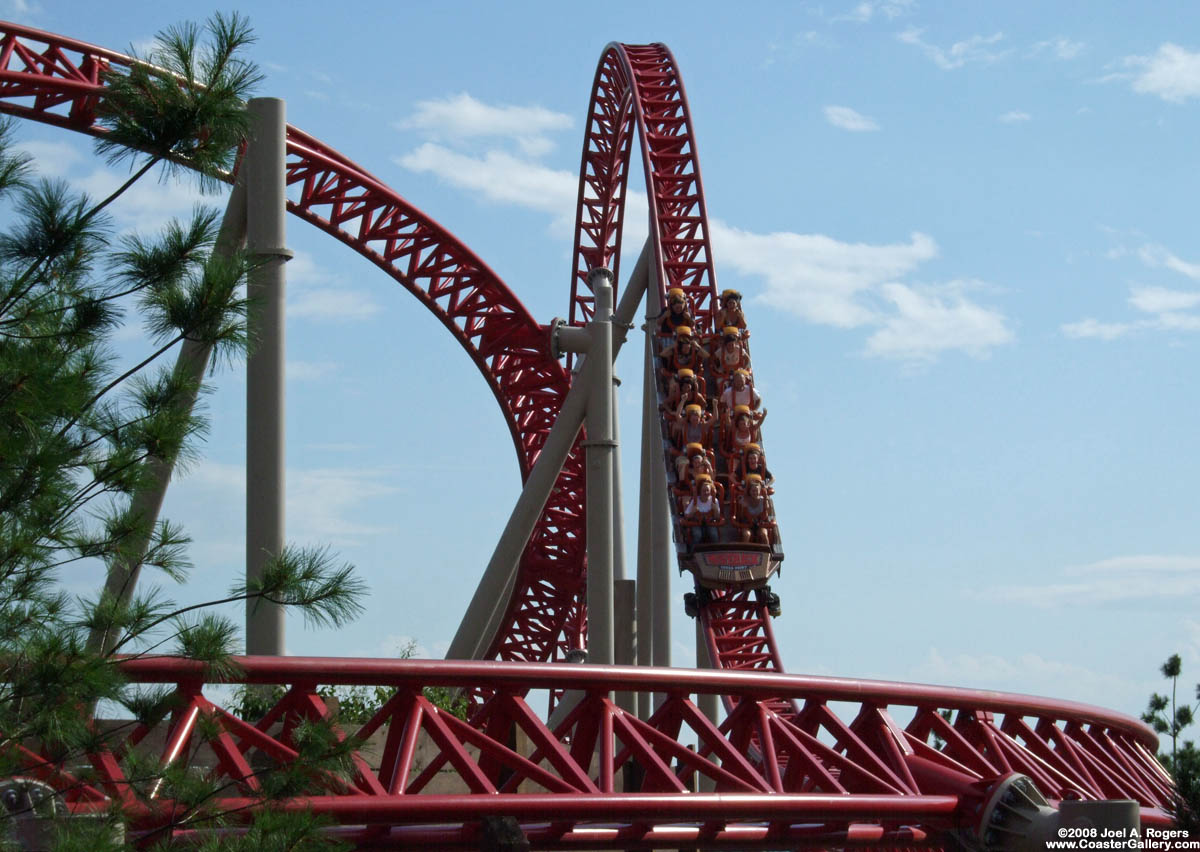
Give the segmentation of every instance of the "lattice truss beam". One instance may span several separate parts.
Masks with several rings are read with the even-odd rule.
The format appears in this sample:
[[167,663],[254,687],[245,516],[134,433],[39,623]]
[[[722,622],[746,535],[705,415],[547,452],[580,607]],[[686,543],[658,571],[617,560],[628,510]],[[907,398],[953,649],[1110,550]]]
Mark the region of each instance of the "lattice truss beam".
[[[447,231],[370,174],[313,137],[288,126],[286,172],[290,211],[351,247],[395,279],[439,319],[471,357],[496,397],[512,435],[523,479],[529,473],[570,385],[567,372],[549,353],[548,335],[494,272]],[[585,577],[583,542],[584,473],[581,450],[570,454],[522,558],[515,591],[490,655],[502,659],[551,660],[568,625],[579,621]],[[126,68],[131,60],[122,54],[14,24],[0,23],[0,111],[98,136],[95,108],[104,91],[104,72]]]
[[[26,771],[65,789],[74,811],[97,810],[115,798],[128,803],[143,829],[170,820],[172,808],[127,773],[130,758],[152,748],[161,762],[196,761],[229,785],[228,805],[253,801],[259,773],[295,760],[297,725],[330,712],[316,688],[323,684],[384,685],[396,691],[368,725],[342,733],[377,738],[377,750],[359,749],[352,779],[314,778],[315,793],[288,806],[313,807],[346,827],[347,837],[383,847],[418,843],[477,847],[477,820],[484,815],[512,815],[539,847],[626,848],[630,846],[929,845],[970,820],[983,794],[1014,771],[1028,775],[1050,798],[1133,798],[1141,803],[1143,824],[1166,824],[1170,782],[1152,755],[1157,741],[1144,725],[1118,714],[1067,703],[932,687],[784,676],[766,611],[748,596],[720,595],[702,611],[712,660],[735,673],[634,670],[571,666],[280,659],[241,661],[248,681],[288,685],[286,694],[263,719],[242,720],[203,692],[203,673],[176,660],[129,662],[133,681],[174,684],[176,711],[66,772],[35,742],[16,746]],[[481,370],[509,423],[523,476],[528,474],[568,387],[568,374],[549,355],[543,330],[491,270],[445,230],[360,168],[317,140],[289,127],[287,165],[290,210],[363,254],[406,288],[448,328]],[[634,123],[638,130],[646,174],[660,308],[667,288],[684,287],[707,325],[716,289],[694,138],[678,69],[665,46],[608,46],[593,87],[580,188],[571,321],[585,322],[591,303],[579,273],[617,262]],[[508,660],[546,660],[583,632],[583,473],[580,455],[574,452],[523,556],[517,588],[493,653]],[[117,53],[10,24],[0,24],[0,111],[92,134],[106,67],[119,69],[130,60]],[[552,729],[536,717],[523,698],[529,689],[580,689],[587,697]],[[464,723],[428,703],[422,689],[432,684],[488,696]],[[667,696],[652,719],[642,722],[618,709],[612,690],[659,691]],[[731,712],[719,727],[707,722],[692,697],[702,692],[720,695]],[[433,792],[443,769],[469,794]],[[420,744],[433,751],[428,763],[416,765]]]
[[[1144,824],[1166,824],[1171,782],[1153,757],[1154,736],[1130,717],[1080,705],[965,690],[826,678],[609,667],[257,657],[240,660],[245,682],[282,684],[287,690],[261,719],[243,719],[204,694],[204,669],[170,660],[131,659],[125,669],[133,682],[173,685],[173,710],[160,721],[133,728],[112,747],[67,770],[32,743],[20,748],[24,772],[65,790],[70,808],[78,813],[102,810],[118,799],[134,817],[134,830],[149,831],[181,816],[176,803],[159,800],[151,783],[141,783],[127,771],[138,751],[164,765],[184,760],[225,784],[220,810],[250,807],[267,774],[297,759],[296,732],[303,721],[333,716],[318,690],[321,686],[374,684],[390,688],[390,696],[366,724],[338,729],[361,742],[350,778],[314,777],[312,793],[283,807],[312,807],[351,830],[347,838],[379,848],[397,848],[419,842],[454,848],[478,843],[475,821],[486,815],[514,817],[536,847],[625,848],[643,843],[692,842],[711,848],[780,843],[939,845],[966,826],[997,780],[1016,772],[1029,776],[1051,798],[1135,798],[1142,806]],[[579,689],[585,698],[551,728],[524,699],[527,689]],[[433,705],[424,694],[428,686],[469,689],[491,696],[464,721]],[[619,708],[618,693],[637,690],[665,695],[656,712],[645,722]],[[698,709],[694,695],[716,692],[736,708],[717,726]],[[797,715],[778,712],[780,702],[801,708]]]
[[714,307],[716,280],[709,248],[707,217],[692,124],[682,80],[670,50],[663,44],[637,45],[609,44],[602,55],[594,80],[583,149],[578,196],[570,322],[582,326],[592,315],[593,297],[587,283],[587,272],[598,265],[612,268],[617,281],[632,138],[636,125],[648,193],[650,234],[655,250],[654,262],[658,284],[657,301],[651,296],[651,313],[664,307],[666,290],[676,286],[688,293],[703,327],[707,327]]

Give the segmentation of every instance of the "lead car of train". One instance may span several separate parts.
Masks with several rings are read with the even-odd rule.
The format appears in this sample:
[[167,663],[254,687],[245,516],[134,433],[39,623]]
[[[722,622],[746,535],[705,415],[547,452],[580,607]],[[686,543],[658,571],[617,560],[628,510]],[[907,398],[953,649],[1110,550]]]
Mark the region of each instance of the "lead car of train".
[[771,546],[748,543],[722,543],[687,545],[686,531],[678,528],[676,544],[680,572],[687,571],[692,574],[695,584],[695,591],[684,595],[685,611],[692,618],[711,600],[713,591],[739,592],[750,590],[774,618],[782,614],[779,596],[771,591],[770,579],[780,573],[784,554],[778,543]]

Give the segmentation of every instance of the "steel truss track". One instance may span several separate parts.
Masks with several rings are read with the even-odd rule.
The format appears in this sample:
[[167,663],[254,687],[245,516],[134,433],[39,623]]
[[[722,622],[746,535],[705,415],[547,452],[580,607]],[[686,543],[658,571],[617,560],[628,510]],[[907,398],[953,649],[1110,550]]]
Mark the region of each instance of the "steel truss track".
[[[1014,772],[1026,774],[1050,797],[1133,798],[1141,804],[1144,825],[1166,825],[1171,783],[1154,757],[1155,735],[1133,718],[1081,704],[971,690],[820,677],[554,664],[251,657],[238,659],[243,683],[284,685],[287,693],[260,719],[242,719],[205,694],[204,667],[171,659],[135,659],[123,664],[130,681],[174,687],[174,710],[157,725],[135,727],[116,743],[67,770],[43,758],[35,746],[23,748],[24,771],[67,791],[74,813],[102,810],[114,799],[124,803],[137,831],[149,831],[181,816],[174,802],[156,800],[125,773],[125,756],[139,750],[166,765],[184,757],[227,785],[217,810],[234,811],[252,805],[263,773],[295,760],[297,724],[332,715],[318,688],[330,685],[379,685],[395,691],[368,723],[343,732],[369,742],[356,753],[353,780],[321,779],[310,796],[284,804],[285,808],[313,808],[334,821],[361,848],[401,848],[420,843],[442,848],[479,848],[479,820],[487,815],[514,818],[535,848],[617,848],[698,845],[709,848],[875,845],[938,846],[956,832],[976,830],[977,811],[997,782]],[[526,703],[527,690],[579,689],[586,697],[552,729]],[[490,696],[465,722],[438,708],[424,696],[427,686],[466,687]],[[663,692],[666,700],[646,722],[620,709],[619,692]],[[696,706],[700,694],[718,694],[737,706],[720,726],[713,725]],[[771,744],[759,763],[745,757],[751,741]],[[803,708],[794,718],[775,711],[780,699]],[[447,783],[468,793],[442,793]]]
[[[766,614],[754,601],[734,595],[706,608],[708,649],[722,672],[506,663],[250,658],[242,660],[245,682],[286,684],[286,694],[262,720],[242,720],[205,694],[203,669],[175,659],[126,662],[133,682],[174,684],[178,708],[155,727],[134,729],[120,747],[92,755],[70,775],[29,742],[18,747],[27,772],[64,788],[72,810],[86,812],[123,800],[143,830],[169,821],[173,804],[142,795],[125,772],[124,758],[152,742],[164,763],[205,753],[211,772],[230,783],[227,807],[253,801],[262,767],[286,764],[297,756],[293,734],[302,719],[329,715],[318,685],[385,685],[397,691],[372,720],[353,734],[379,738],[378,749],[358,752],[354,780],[319,779],[325,788],[287,806],[317,809],[366,849],[420,844],[477,848],[482,815],[514,817],[535,847],[562,848],[702,845],[707,848],[943,844],[954,831],[973,831],[979,805],[993,786],[1016,771],[1027,775],[1051,798],[1133,798],[1141,804],[1143,824],[1166,824],[1171,782],[1154,758],[1154,733],[1132,718],[1083,705],[968,690],[784,675]],[[495,274],[446,230],[336,151],[294,128],[287,129],[289,210],[350,246],[392,276],[439,318],[474,360],[495,395],[511,430],[523,477],[527,476],[568,388],[568,373],[549,356],[547,334]],[[699,169],[686,100],[674,61],[666,47],[609,45],[597,71],[583,153],[571,318],[585,322],[592,303],[581,276],[594,265],[617,266],[633,125],[637,125],[645,165],[660,307],[667,287],[684,287],[707,325],[716,292]],[[583,619],[583,473],[580,453],[572,453],[522,560],[517,589],[491,655],[515,661],[546,661],[581,632]],[[93,134],[104,70],[129,64],[122,54],[12,24],[0,24],[0,112]],[[531,711],[523,696],[530,690],[579,689],[587,697],[552,730]],[[462,687],[487,697],[464,723],[428,702],[424,686]],[[662,692],[668,698],[647,722],[625,714],[613,699],[612,691]],[[719,728],[698,712],[693,695],[718,694],[732,710]],[[434,793],[434,778],[444,768],[468,794]],[[424,768],[414,763],[423,740],[434,753]]]
[[[618,272],[630,158],[635,130],[639,140],[649,200],[649,224],[658,287],[648,293],[648,315],[664,309],[667,289],[680,288],[689,296],[700,329],[709,330],[716,305],[717,289],[700,168],[688,102],[679,70],[670,50],[663,44],[636,46],[613,43],[605,47],[595,75],[582,154],[578,195],[570,322],[581,326],[592,316],[593,298],[587,283],[588,271],[604,265]],[[766,608],[744,593],[730,595],[717,592],[700,613],[712,662],[718,669],[783,671]]]
[[[289,211],[351,247],[395,279],[439,319],[471,357],[496,397],[511,432],[523,480],[528,476],[570,385],[567,372],[549,353],[549,336],[496,274],[453,235],[362,168],[304,132],[287,127],[286,172]],[[561,645],[576,644],[584,591],[584,475],[581,450],[574,448],[566,462],[523,555],[515,589],[502,628],[490,648],[489,657],[531,661],[551,660]],[[0,21],[0,112],[94,135],[104,132],[95,123],[96,107],[105,90],[103,72],[129,66],[131,58],[87,43]]]

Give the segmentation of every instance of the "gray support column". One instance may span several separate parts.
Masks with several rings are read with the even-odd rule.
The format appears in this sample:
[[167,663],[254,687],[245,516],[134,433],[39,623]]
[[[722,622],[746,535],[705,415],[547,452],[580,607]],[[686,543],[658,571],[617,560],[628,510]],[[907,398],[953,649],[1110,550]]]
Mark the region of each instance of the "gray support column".
[[[705,637],[701,619],[695,617],[696,669],[712,669],[713,665]],[[719,725],[719,703],[717,694],[708,693],[698,694],[697,705],[701,712],[715,725]]]
[[[636,587],[635,580],[617,579],[614,588],[614,619],[615,631],[614,648],[616,665],[634,665],[637,640],[637,628],[634,616]],[[631,691],[623,691],[617,695],[617,704],[627,712],[637,716],[639,701],[638,693]]]
[[[695,664],[697,669],[710,669],[714,667],[706,640],[701,617],[695,617],[695,650],[696,657]],[[719,725],[719,704],[718,695],[711,693],[699,693],[697,697],[697,707],[708,719],[715,726]],[[715,792],[715,780],[708,776],[698,776],[698,792]],[[721,764],[720,759],[714,755],[710,754],[708,759],[719,767]]]
[[[105,593],[124,605],[130,601],[136,588],[143,560],[153,534],[173,471],[174,461],[151,456],[147,462],[155,477],[151,486],[135,494],[131,502],[130,515],[140,527],[136,540],[127,547],[125,558],[113,563],[106,579]],[[246,234],[246,196],[244,180],[239,178],[233,186],[211,256],[219,262],[229,260],[243,245]],[[189,412],[193,409],[211,356],[212,344],[184,339],[173,372],[184,377],[190,388],[186,405]],[[93,629],[88,640],[89,650],[107,654],[120,638],[116,633]]]
[[590,373],[590,392],[586,419],[587,437],[585,443],[586,465],[588,582],[587,587],[588,622],[588,660],[595,664],[612,664],[614,660],[613,613],[613,481],[612,468],[615,445],[612,435],[612,298],[611,272],[606,269],[596,269],[589,274],[589,282],[595,297],[595,313],[588,327],[590,335],[589,350],[585,367]]
[[583,423],[589,388],[588,382],[581,379],[574,383],[568,393],[497,544],[446,655],[446,659],[478,659],[487,649],[512,592],[520,557],[543,509],[553,486]]
[[[651,617],[653,621],[652,658],[655,667],[667,667],[671,666],[671,629],[670,586],[674,554],[672,543],[672,514],[670,509],[666,475],[666,462],[663,456],[659,431],[656,459],[651,472],[652,511],[652,596]],[[659,307],[652,296],[647,299],[648,334],[654,334],[653,318],[657,315]],[[658,294],[658,270],[652,267],[649,274],[648,293]],[[655,708],[661,703],[663,695],[656,695]],[[654,417],[659,417],[656,407]]]
[[613,575],[616,582],[625,580],[626,576],[624,547],[625,547],[622,494],[618,392],[622,381],[613,374],[611,394],[611,423],[610,432],[613,443],[612,456],[612,499]]
[[[285,141],[286,125],[284,101],[274,98],[258,98],[250,100],[251,136],[243,162],[247,185],[247,246],[256,264],[249,277],[251,353],[247,363],[246,568],[248,582],[260,578],[267,563],[281,553],[284,545],[285,469],[284,376],[285,360],[284,308],[286,291],[284,265],[291,254],[286,247]],[[248,654],[283,655],[284,649],[285,608],[265,601],[247,601],[246,622],[246,649]]]
[[[514,589],[521,556],[582,424],[590,391],[590,373],[584,364],[572,384],[492,555],[446,655],[446,659],[479,659],[486,652],[498,630]],[[647,241],[617,308],[613,323],[612,351],[614,358],[624,342],[624,333],[633,319],[645,293],[648,279],[646,272],[650,248]]]
[[[652,485],[657,453],[661,456],[661,445],[654,377],[655,362],[652,327],[649,323],[646,327],[643,378],[643,401],[641,447],[641,475],[639,485],[639,513],[637,567],[637,614],[639,630],[637,649],[637,665],[652,666],[653,632],[653,506]],[[648,719],[651,713],[649,693],[640,693],[639,698],[640,719]]]

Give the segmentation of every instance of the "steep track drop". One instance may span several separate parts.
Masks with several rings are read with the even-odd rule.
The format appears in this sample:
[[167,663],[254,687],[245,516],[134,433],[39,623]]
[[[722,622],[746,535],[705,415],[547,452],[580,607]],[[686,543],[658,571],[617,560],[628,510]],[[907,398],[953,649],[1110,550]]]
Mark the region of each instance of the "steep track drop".
[[[570,322],[581,326],[591,317],[593,298],[587,284],[587,271],[600,265],[612,269],[617,282],[633,136],[639,139],[648,198],[655,287],[648,290],[647,299],[659,312],[666,309],[668,289],[677,288],[685,293],[700,329],[711,330],[718,296],[703,187],[693,127],[682,79],[671,51],[663,44],[633,46],[613,43],[605,47],[595,75],[580,170]],[[752,592],[718,592],[700,612],[710,657],[716,668],[783,672],[767,608]]]
[[[1166,825],[1172,790],[1154,755],[1154,733],[1130,717],[1067,702],[940,687],[784,675],[765,609],[734,593],[705,608],[709,648],[720,672],[509,663],[251,658],[240,660],[245,683],[288,684],[285,696],[260,720],[245,720],[203,695],[203,668],[179,659],[137,660],[124,664],[131,681],[172,686],[181,709],[161,721],[163,763],[208,754],[210,771],[229,784],[219,809],[244,808],[257,790],[253,762],[287,763],[297,755],[291,732],[301,719],[330,716],[319,685],[386,685],[395,694],[357,734],[382,737],[377,754],[358,753],[354,777],[281,806],[324,814],[362,848],[397,848],[422,843],[448,848],[479,848],[481,816],[512,816],[537,848],[627,848],[638,845],[743,848],[865,845],[926,846],[982,837],[979,808],[1016,772],[1030,777],[1049,798],[1131,798],[1140,802],[1143,825]],[[355,249],[390,274],[440,319],[478,365],[505,414],[525,477],[567,391],[568,375],[549,355],[546,334],[492,271],[444,229],[352,162],[298,130],[288,128],[289,210]],[[679,71],[665,46],[608,46],[596,75],[581,174],[572,322],[585,321],[592,303],[581,274],[598,265],[616,266],[633,129],[636,122],[646,170],[658,305],[669,287],[682,287],[707,325],[716,293],[698,162]],[[521,562],[517,588],[492,654],[505,660],[546,661],[577,638],[583,621],[582,470],[578,453],[570,458]],[[92,134],[104,68],[128,64],[126,56],[13,24],[0,24],[0,111]],[[125,802],[135,832],[168,824],[173,804],[136,797],[121,758],[128,749],[146,749],[151,728],[142,726],[118,745],[88,755],[79,777],[41,754],[36,743],[8,744],[26,772],[64,791],[73,813],[104,811],[113,800]],[[550,729],[523,701],[528,689],[565,689],[586,694],[569,716]],[[440,711],[423,696],[428,685],[471,689],[489,696],[465,723]],[[648,721],[622,712],[612,692],[659,692],[667,698]],[[733,709],[719,727],[708,721],[690,697],[717,694]],[[434,793],[430,782],[446,766],[468,794]],[[435,751],[427,768],[414,768],[417,745],[424,739]],[[527,749],[509,744],[516,729],[528,739]],[[692,793],[687,784],[695,776],[710,793]],[[628,765],[640,782],[619,780]]]

